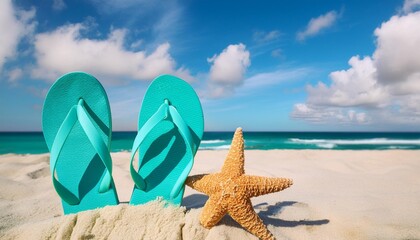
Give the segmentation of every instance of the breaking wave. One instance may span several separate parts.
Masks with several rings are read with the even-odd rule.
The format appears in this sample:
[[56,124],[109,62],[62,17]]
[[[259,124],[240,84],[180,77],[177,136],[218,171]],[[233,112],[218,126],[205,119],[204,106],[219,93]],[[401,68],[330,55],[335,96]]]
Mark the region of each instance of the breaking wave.
[[300,144],[315,145],[320,148],[324,148],[331,149],[337,146],[342,145],[384,145],[391,149],[401,149],[408,145],[412,146],[415,145],[420,145],[420,139],[392,139],[384,138],[362,139],[308,139],[291,138],[289,141],[296,144]]

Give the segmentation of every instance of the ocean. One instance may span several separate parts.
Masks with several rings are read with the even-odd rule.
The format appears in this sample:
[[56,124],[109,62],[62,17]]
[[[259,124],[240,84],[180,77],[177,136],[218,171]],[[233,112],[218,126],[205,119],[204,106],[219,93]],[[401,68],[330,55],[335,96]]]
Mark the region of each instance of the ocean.
[[[246,149],[256,149],[260,150],[279,149],[323,149],[346,150],[376,150],[399,149],[420,149],[420,132],[336,132],[244,132],[245,144]],[[49,152],[41,132],[0,132],[0,154],[12,153],[21,154],[36,154]],[[199,149],[216,150],[229,148],[233,134],[233,132],[205,132]],[[126,151],[130,151],[136,132],[113,132],[111,148],[111,152]]]

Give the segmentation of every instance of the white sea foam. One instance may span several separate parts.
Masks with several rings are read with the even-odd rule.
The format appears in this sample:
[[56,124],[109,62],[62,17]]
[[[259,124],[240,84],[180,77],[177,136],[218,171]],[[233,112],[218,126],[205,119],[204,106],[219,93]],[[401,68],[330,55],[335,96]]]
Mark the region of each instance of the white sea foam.
[[337,145],[330,143],[325,143],[321,144],[316,144],[318,147],[323,148],[331,149],[335,147]]
[[404,146],[389,146],[388,149],[410,149],[410,147]]
[[225,142],[225,140],[221,140],[218,139],[214,140],[203,140],[202,139],[201,144],[212,144]]
[[200,146],[199,149],[204,150],[226,150],[230,148],[230,145],[222,145],[220,146]]
[[291,138],[290,141],[294,143],[305,144],[314,144],[319,146],[323,145],[328,146],[324,144],[343,145],[420,145],[420,139],[390,139],[384,138],[362,139],[352,139],[354,140],[346,139],[307,139]]

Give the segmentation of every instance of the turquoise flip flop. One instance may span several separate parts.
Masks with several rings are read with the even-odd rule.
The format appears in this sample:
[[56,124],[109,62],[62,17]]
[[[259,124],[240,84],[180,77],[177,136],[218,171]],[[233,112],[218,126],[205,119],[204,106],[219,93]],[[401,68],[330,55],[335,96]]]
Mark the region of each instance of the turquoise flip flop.
[[81,211],[103,207],[109,205],[115,205],[119,203],[112,176],[112,162],[110,154],[111,127],[111,116],[109,102],[104,89],[98,80],[88,74],[80,72],[73,72],[65,75],[58,79],[49,90],[44,103],[42,121],[44,138],[50,151],[50,167],[53,184],[56,191],[61,198],[64,214],[76,213]]
[[[193,159],[201,141],[204,129],[204,123],[201,105],[198,97],[192,87],[184,81],[176,77],[168,75],[162,75],[155,79],[148,88],[143,101],[139,117],[138,126],[138,133],[133,144],[131,156],[130,171],[132,178],[135,183],[130,202],[130,204],[142,204],[154,200],[159,197],[175,205],[180,205],[184,192],[184,183],[193,165]],[[139,150],[139,161],[137,170],[133,165],[135,153]]]

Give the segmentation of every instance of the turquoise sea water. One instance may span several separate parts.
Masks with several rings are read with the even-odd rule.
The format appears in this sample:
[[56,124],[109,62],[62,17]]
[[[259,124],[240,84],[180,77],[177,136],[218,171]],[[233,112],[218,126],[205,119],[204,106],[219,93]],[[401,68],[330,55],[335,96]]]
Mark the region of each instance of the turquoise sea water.
[[[373,149],[377,150],[396,149],[420,149],[420,132],[414,133],[394,133],[378,132],[374,133],[346,132],[244,132],[245,144],[246,149],[258,149],[262,150],[275,149],[313,149],[364,150]],[[48,152],[42,132],[14,133],[4,132],[0,134],[0,154],[10,153],[27,154],[45,153]],[[206,132],[200,145],[200,149],[218,150],[219,149],[228,149],[230,145],[233,132]],[[136,132],[114,132],[112,136],[112,143],[111,147],[113,152],[124,151],[130,151]]]

